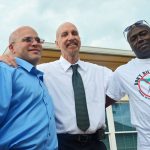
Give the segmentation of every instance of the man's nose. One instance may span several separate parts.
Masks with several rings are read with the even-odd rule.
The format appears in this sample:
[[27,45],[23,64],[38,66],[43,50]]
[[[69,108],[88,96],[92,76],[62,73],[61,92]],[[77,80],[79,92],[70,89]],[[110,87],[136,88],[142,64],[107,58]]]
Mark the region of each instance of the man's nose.
[[69,40],[74,39],[74,35],[72,35],[71,32],[68,36],[68,38]]
[[32,45],[36,45],[40,43],[34,38],[32,42]]
[[142,42],[143,40],[142,36],[138,35],[137,38],[137,42]]

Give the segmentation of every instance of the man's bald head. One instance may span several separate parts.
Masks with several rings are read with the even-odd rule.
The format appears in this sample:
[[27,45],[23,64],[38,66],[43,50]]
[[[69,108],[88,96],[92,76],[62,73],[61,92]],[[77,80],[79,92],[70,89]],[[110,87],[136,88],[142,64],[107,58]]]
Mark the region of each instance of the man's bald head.
[[68,26],[71,25],[75,27],[77,31],[77,28],[73,23],[69,22],[65,22],[63,23],[57,28],[56,35],[56,40],[61,32],[61,30],[64,26]]
[[21,33],[23,33],[21,32],[27,30],[31,30],[35,32],[36,32],[32,27],[28,26],[22,26],[18,28],[10,34],[9,39],[9,44],[10,44],[16,41],[16,39],[18,39],[19,38]]

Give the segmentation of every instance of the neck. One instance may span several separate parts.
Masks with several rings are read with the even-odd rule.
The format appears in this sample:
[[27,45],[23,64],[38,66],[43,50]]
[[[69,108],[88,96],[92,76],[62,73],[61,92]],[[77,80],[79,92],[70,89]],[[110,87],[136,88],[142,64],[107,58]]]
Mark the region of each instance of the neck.
[[79,55],[73,56],[64,56],[63,54],[63,56],[66,60],[72,64],[75,64],[79,59]]

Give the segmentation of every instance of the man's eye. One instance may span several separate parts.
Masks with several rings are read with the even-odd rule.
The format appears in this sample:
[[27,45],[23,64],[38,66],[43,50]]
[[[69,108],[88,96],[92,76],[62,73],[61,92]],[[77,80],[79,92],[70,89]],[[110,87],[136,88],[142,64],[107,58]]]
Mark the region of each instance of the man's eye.
[[41,43],[41,39],[39,37],[35,37],[35,41],[37,41],[37,43]]
[[61,34],[61,37],[64,37],[68,35],[68,34],[69,33],[65,32]]
[[140,32],[140,35],[143,36],[147,35],[148,33],[149,32],[145,30],[145,31]]
[[136,36],[134,36],[130,38],[130,41],[133,42],[136,40]]
[[26,37],[22,39],[22,41],[27,42],[31,42],[32,41],[32,37]]
[[78,35],[78,32],[77,31],[73,31],[72,34],[73,35]]

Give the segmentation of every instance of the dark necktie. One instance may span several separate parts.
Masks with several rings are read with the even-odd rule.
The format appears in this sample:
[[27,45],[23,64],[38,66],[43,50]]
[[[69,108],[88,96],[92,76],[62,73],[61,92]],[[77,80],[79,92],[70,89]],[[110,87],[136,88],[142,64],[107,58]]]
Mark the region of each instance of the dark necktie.
[[83,82],[81,76],[78,71],[77,68],[78,68],[78,64],[71,66],[73,71],[72,80],[73,87],[74,91],[75,104],[76,114],[77,125],[81,130],[86,131],[89,127],[90,126],[88,112],[87,108],[86,99],[84,88]]

